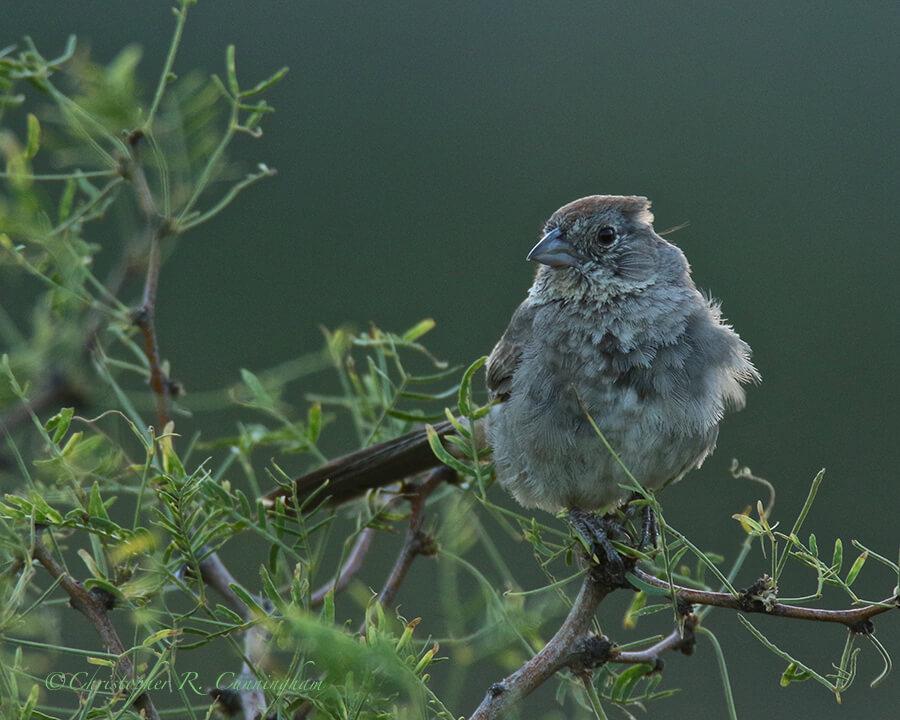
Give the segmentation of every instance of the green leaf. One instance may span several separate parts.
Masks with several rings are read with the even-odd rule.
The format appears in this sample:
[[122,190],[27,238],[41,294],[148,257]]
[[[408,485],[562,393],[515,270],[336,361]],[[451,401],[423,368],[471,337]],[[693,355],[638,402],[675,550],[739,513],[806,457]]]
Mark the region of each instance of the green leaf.
[[839,572],[842,565],[843,555],[842,542],[840,538],[836,538],[835,542],[832,561],[832,568],[835,573]]
[[207,495],[214,495],[218,501],[222,502],[226,506],[231,506],[233,499],[227,490],[214,480],[210,478],[205,478],[202,484],[203,488]]
[[488,407],[483,408],[473,409],[470,404],[471,396],[471,383],[474,373],[480,369],[487,361],[487,356],[483,356],[475,361],[468,367],[463,375],[460,385],[458,397],[458,404],[460,412],[464,416],[476,418],[486,414]]
[[123,598],[123,595],[120,589],[108,581],[102,578],[93,577],[85,580],[84,579],[83,586],[86,590],[97,588],[102,590],[117,598]]
[[92,486],[88,509],[90,515],[94,518],[99,518],[106,521],[111,521],[107,513],[106,508],[100,493],[99,483],[95,481]]
[[791,662],[782,674],[780,681],[780,686],[785,687],[794,682],[800,682],[805,681],[811,678],[811,674],[805,669],[800,666],[795,662]]
[[150,647],[160,640],[178,636],[182,634],[182,630],[178,628],[165,628],[154,633],[147,637],[141,644],[143,647]]
[[333,587],[328,590],[324,598],[320,616],[324,623],[331,627],[334,623],[335,615],[334,589]]
[[626,573],[627,580],[636,588],[650,595],[669,595],[670,591],[665,588],[661,588],[654,585],[651,585],[641,580],[635,575],[632,573]]
[[323,426],[322,407],[321,403],[316,402],[308,409],[308,428],[307,433],[309,438],[312,443],[317,443]]
[[215,613],[218,619],[228,622],[234,623],[236,625],[242,625],[244,621],[240,615],[230,608],[221,604],[216,604],[215,609]]
[[259,93],[277,83],[289,72],[288,66],[284,66],[267,78],[259,82],[252,88],[248,90],[242,91],[242,97],[248,97]]
[[848,572],[845,582],[849,587],[854,582],[865,563],[868,556],[868,552],[863,552],[856,559]]
[[276,585],[268,571],[264,566],[260,566],[260,573],[264,594],[272,602],[273,606],[281,610],[285,604],[278,591]]
[[77,188],[77,182],[72,178],[66,181],[64,190],[59,201],[58,216],[58,222],[62,225],[69,217]]
[[452,456],[444,447],[438,434],[432,425],[428,424],[426,427],[427,438],[433,452],[441,462],[462,474],[466,476],[472,475],[472,470],[469,466]]
[[426,318],[405,332],[402,336],[403,341],[408,342],[414,342],[421,337],[434,328],[436,324],[434,320],[430,318]]
[[620,674],[613,687],[611,693],[612,698],[618,702],[623,702],[628,700],[635,686],[644,676],[653,671],[653,666],[648,664],[639,664],[631,667]]
[[25,152],[25,158],[29,160],[35,157],[39,148],[41,131],[40,124],[37,117],[33,114],[29,113],[27,117],[28,128],[27,141]]
[[33,684],[30,691],[27,699],[25,703],[20,709],[18,717],[22,720],[29,720],[30,718],[49,717],[35,711],[40,695],[40,689],[38,684]]
[[239,85],[236,74],[235,47],[233,44],[226,47],[226,70],[229,89],[234,97],[237,98],[240,93]]
[[731,518],[738,520],[747,534],[754,537],[766,534],[766,528],[761,524],[746,514],[741,513],[739,514],[733,514]]
[[39,522],[43,522],[51,524],[60,524],[63,520],[63,516],[49,505],[39,493],[31,492],[29,497],[35,512],[35,520]]
[[274,410],[275,406],[275,401],[273,397],[265,388],[260,380],[250,371],[242,368],[240,371],[242,379],[245,384],[250,391],[258,407],[268,410]]
[[647,598],[647,593],[639,591],[634,594],[631,605],[626,611],[623,621],[623,626],[630,629],[636,627],[636,620],[639,615],[639,611],[646,606]]
[[102,579],[103,575],[97,566],[95,559],[84,549],[79,549],[77,553],[87,567],[89,571],[95,578]]
[[231,583],[230,587],[241,600],[253,611],[263,617],[267,615],[265,611],[258,603],[256,599],[252,596],[242,587],[236,583]]
[[68,430],[74,414],[74,409],[70,407],[61,409],[59,413],[48,420],[45,426],[47,432],[54,431],[52,440],[54,444],[59,443],[65,435]]

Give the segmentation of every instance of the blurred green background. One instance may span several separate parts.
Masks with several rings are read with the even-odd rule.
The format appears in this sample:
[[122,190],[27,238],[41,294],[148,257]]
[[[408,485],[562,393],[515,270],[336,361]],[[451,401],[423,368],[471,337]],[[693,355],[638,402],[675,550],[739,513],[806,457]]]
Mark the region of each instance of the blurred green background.
[[[239,72],[247,85],[287,64],[292,72],[267,96],[278,112],[266,122],[263,141],[239,143],[248,167],[260,160],[278,168],[278,177],[248,189],[223,215],[187,235],[163,273],[157,317],[162,350],[190,394],[236,381],[239,367],[263,368],[321,346],[320,326],[369,323],[399,331],[430,315],[439,325],[427,338],[436,354],[461,365],[489,352],[529,285],[533,269],[523,259],[547,216],[566,201],[592,193],[644,194],[653,200],[657,230],[690,223],[670,238],[689,256],[698,285],[722,299],[725,313],[752,346],[765,383],[749,392],[748,408],[724,423],[717,452],[702,468],[663,496],[668,519],[701,546],[734,555],[743,533],[730,515],[754,502],[759,492],[727,475],[732,456],[778,485],[776,516],[789,526],[818,468],[827,467],[826,479],[810,520],[822,547],[856,538],[896,559],[898,543],[898,334],[900,255],[893,214],[900,191],[897,3],[512,3],[319,3],[205,0],[192,9],[175,72],[198,68],[221,73],[226,43],[236,44]],[[165,55],[173,23],[169,2],[31,0],[4,4],[0,47],[31,34],[44,54],[55,55],[72,32],[104,63],[130,42],[144,47],[141,74],[150,87]],[[771,718],[895,718],[900,701],[900,674],[869,690],[881,663],[867,646],[859,662],[860,679],[840,705],[813,682],[779,688],[782,663],[763,649],[725,612],[709,618],[726,650],[739,711]],[[650,717],[725,716],[711,649],[701,642],[694,657],[669,657],[665,687],[681,686],[685,692],[650,709]],[[844,641],[843,629],[759,619],[758,626],[825,673]],[[900,616],[887,615],[875,622],[885,645],[900,650]],[[863,595],[885,594],[891,578],[869,567],[859,587]],[[529,705],[528,718],[555,708],[549,685]],[[456,711],[470,713],[493,677],[470,689],[470,703]]]

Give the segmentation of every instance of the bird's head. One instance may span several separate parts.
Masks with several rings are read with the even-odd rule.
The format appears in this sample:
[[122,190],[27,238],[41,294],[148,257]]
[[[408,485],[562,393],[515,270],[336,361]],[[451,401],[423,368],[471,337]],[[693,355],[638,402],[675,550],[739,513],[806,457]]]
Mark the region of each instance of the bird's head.
[[689,270],[682,252],[655,233],[649,201],[644,197],[594,195],[575,200],[556,211],[545,224],[542,237],[526,258],[541,263],[533,290],[545,299],[573,299],[585,296],[600,298],[638,292],[652,284],[668,278],[681,280]]

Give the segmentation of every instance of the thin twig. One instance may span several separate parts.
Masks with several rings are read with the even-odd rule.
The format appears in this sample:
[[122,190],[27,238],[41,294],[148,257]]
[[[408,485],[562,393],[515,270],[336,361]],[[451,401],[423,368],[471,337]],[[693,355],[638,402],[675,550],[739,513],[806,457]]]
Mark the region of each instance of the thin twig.
[[61,406],[70,405],[76,407],[86,404],[86,398],[81,388],[73,385],[66,376],[55,371],[51,371],[44,387],[0,422],[0,435],[13,432],[19,425],[31,420],[32,415],[39,415],[45,410],[50,409],[55,410]]
[[368,527],[361,531],[346,561],[334,578],[321,586],[310,595],[310,609],[319,608],[323,603],[328,593],[332,591],[336,594],[345,588],[360,569],[373,541],[375,534],[374,528]]
[[692,614],[684,618],[682,625],[674,629],[669,635],[653,645],[641,651],[622,651],[612,650],[607,661],[624,664],[650,664],[661,670],[661,655],[666,652],[675,650],[687,655],[692,654],[695,644],[695,637],[694,630],[698,623],[697,618]]
[[[410,524],[402,548],[387,580],[378,597],[378,601],[383,607],[392,604],[398,590],[415,558],[421,554],[432,554],[435,550],[433,538],[423,532],[425,503],[429,495],[444,482],[453,482],[456,475],[455,471],[445,465],[433,470],[425,481],[418,485],[405,486],[404,492],[394,495],[382,509],[388,508],[400,500],[409,499],[411,506]],[[328,591],[335,587],[346,577],[347,582],[359,568],[354,566],[357,562],[361,564],[368,547],[363,550],[364,536],[367,529],[360,534],[347,562],[340,571],[337,579],[322,587],[314,593],[314,599],[321,594],[322,601]],[[314,708],[312,702],[306,701],[297,708],[292,716],[293,720],[305,720]],[[364,621],[359,630],[360,634],[364,632],[366,625]]]
[[[126,654],[126,650],[108,616],[106,603],[85,589],[82,584],[75,580],[56,559],[37,534],[34,539],[32,554],[50,574],[53,578],[57,580],[69,597],[71,607],[84,615],[94,627],[107,650],[117,656],[117,669],[132,682],[138,682],[134,666]],[[159,719],[158,714],[148,693],[143,691],[133,699],[133,705],[143,717]]]
[[162,370],[158,339],[155,324],[155,313],[161,262],[160,242],[168,232],[168,224],[162,221],[158,213],[140,160],[139,145],[144,133],[136,131],[127,139],[132,155],[124,171],[134,187],[138,203],[144,215],[149,248],[145,282],[141,306],[134,314],[133,320],[143,336],[145,353],[150,371],[150,384],[156,403],[158,429],[162,431],[170,421],[169,406],[170,397],[175,393],[176,386]]
[[389,576],[378,597],[379,604],[384,608],[392,605],[400,586],[415,558],[421,555],[432,555],[436,550],[433,537],[423,531],[425,502],[430,494],[444,482],[448,482],[447,474],[455,475],[455,471],[445,465],[432,471],[423,483],[404,493],[410,499],[411,511],[410,522],[403,545]]
[[160,265],[159,239],[154,235],[151,239],[143,301],[141,306],[134,316],[134,322],[141,332],[144,340],[144,348],[150,371],[150,385],[155,398],[159,431],[163,430],[169,422],[169,381],[162,369],[155,325],[155,307]]
[[246,604],[234,591],[231,586],[238,583],[228,569],[221,560],[217,553],[211,553],[200,561],[199,566],[203,582],[209,587],[217,591],[223,598],[229,607],[241,617],[244,622],[250,622],[253,618],[250,608]]
[[759,599],[746,594],[736,597],[729,593],[724,593],[692,589],[676,585],[671,586],[666,582],[635,567],[634,574],[642,582],[667,591],[674,591],[678,598],[689,603],[727,608],[749,613],[760,613],[772,616],[843,624],[853,632],[861,634],[871,634],[873,627],[871,618],[890,610],[900,608],[900,597],[896,596],[887,599],[876,605],[868,605],[854,609],[836,610],[812,608],[779,603],[766,604]]

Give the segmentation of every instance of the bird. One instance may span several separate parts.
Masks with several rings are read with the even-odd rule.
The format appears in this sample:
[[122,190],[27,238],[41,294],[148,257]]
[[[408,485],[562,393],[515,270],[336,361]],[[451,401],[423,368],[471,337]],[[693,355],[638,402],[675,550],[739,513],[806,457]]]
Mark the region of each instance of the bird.
[[[723,318],[719,303],[697,290],[684,252],[654,231],[650,200],[641,196],[590,195],[564,205],[551,215],[526,259],[539,264],[532,285],[486,361],[486,384],[491,405],[483,431],[492,450],[498,483],[523,507],[566,514],[576,531],[611,556],[606,526],[594,519],[626,503],[632,495],[629,475],[647,490],[658,490],[683,478],[713,451],[724,414],[745,406],[745,385],[760,380],[749,346]],[[418,430],[338,459],[297,480],[290,492],[302,500],[329,479],[325,492],[335,503],[439,464],[423,430]],[[439,437],[453,431],[452,424],[445,422],[434,427]],[[290,491],[280,487],[265,497],[268,503]]]
[[[626,467],[645,489],[660,489],[700,465],[714,447],[724,412],[745,406],[744,384],[760,378],[750,359],[751,349],[722,318],[719,304],[697,291],[684,253],[655,232],[648,199],[634,196],[588,196],[563,206],[552,215],[527,259],[540,263],[534,282],[487,361],[487,387],[494,404],[487,429],[500,482],[521,505],[555,512],[572,507],[595,509],[618,505],[628,496]],[[606,449],[593,424],[600,430],[618,458]]]

